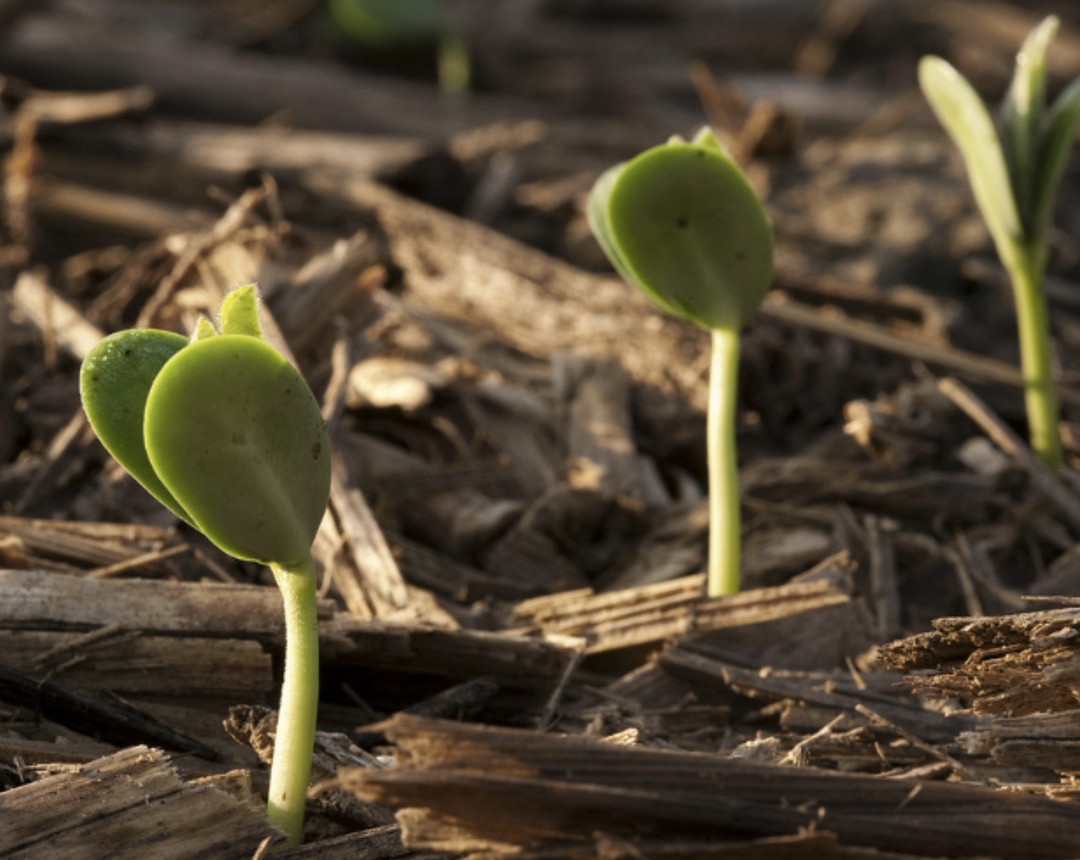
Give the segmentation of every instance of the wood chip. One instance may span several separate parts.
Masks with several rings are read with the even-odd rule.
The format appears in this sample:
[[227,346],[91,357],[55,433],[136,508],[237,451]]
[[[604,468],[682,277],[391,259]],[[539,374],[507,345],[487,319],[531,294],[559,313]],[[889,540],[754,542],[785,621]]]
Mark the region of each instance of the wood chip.
[[[90,855],[130,860],[172,860],[187,857],[228,860],[251,855],[264,839],[275,834],[254,799],[244,803],[209,785],[184,784],[162,753],[145,747],[134,747],[86,764],[74,772],[53,775],[21,787],[0,792],[0,815],[6,824],[0,832],[0,855],[31,859],[76,860]],[[153,833],[153,839],[132,838],[132,833]]]

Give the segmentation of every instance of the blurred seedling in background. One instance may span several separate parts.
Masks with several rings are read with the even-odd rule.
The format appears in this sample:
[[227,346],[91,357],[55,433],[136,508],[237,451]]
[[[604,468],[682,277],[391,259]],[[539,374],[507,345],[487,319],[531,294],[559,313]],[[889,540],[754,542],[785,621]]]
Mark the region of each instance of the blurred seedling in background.
[[285,668],[269,788],[268,818],[286,833],[290,845],[300,842],[312,756],[318,699],[318,633],[316,613],[316,575],[310,549],[329,499],[330,445],[318,403],[300,373],[261,337],[256,289],[248,285],[230,293],[221,305],[219,330],[202,317],[191,339],[166,331],[139,329],[114,333],[94,348],[83,363],[80,378],[81,398],[90,423],[106,449],[141,484],[164,505],[232,557],[268,564],[282,593],[286,626]]
[[924,56],[918,69],[921,88],[938,118],[962,154],[976,200],[1012,284],[1016,307],[1031,447],[1048,467],[1059,471],[1063,457],[1058,422],[1058,405],[1052,377],[1047,302],[1042,286],[1049,250],[1049,233],[1057,191],[1071,148],[1080,111],[1080,78],[1073,82],[1049,107],[1046,98],[1047,51],[1060,23],[1051,15],[1029,34],[1016,58],[1014,76],[1000,112],[1000,135],[980,96],[954,67],[940,57]]
[[471,81],[471,63],[467,45],[450,25],[443,0],[328,0],[329,14],[336,27],[350,42],[359,54],[387,55],[396,52],[401,53],[435,51],[439,86],[444,93],[461,94],[468,91]]
[[603,173],[591,191],[587,212],[591,229],[616,270],[662,309],[711,331],[712,348],[707,428],[710,516],[708,594],[714,596],[737,593],[740,586],[741,524],[735,439],[740,331],[761,304],[772,279],[773,233],[763,206],[744,175],[710,130],[703,130],[689,143],[677,137]]

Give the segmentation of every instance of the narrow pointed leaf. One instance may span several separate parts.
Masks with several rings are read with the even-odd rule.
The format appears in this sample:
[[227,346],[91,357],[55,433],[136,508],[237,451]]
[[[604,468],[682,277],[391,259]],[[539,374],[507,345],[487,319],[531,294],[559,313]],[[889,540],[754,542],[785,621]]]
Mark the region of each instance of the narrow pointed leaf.
[[252,283],[238,288],[228,293],[223,300],[219,315],[221,334],[244,335],[259,338],[263,337],[258,315],[258,300],[257,289]]
[[148,457],[144,442],[144,411],[149,392],[162,367],[188,345],[188,339],[178,334],[150,329],[137,329],[118,332],[103,339],[89,354],[83,363],[80,374],[80,393],[85,412],[94,431],[108,452],[146,489],[177,516],[192,524],[190,516],[157,476]]
[[1006,160],[1009,166],[1014,194],[1024,226],[1030,229],[1038,154],[1040,125],[1045,108],[1046,90],[1046,58],[1049,45],[1060,26],[1056,16],[1050,16],[1029,33],[1016,57],[1013,79],[1002,108]]
[[938,57],[924,57],[919,66],[919,79],[922,90],[939,120],[962,153],[976,200],[1001,256],[1007,260],[1014,258],[1017,244],[1023,237],[1023,231],[1000,141],[989,114],[982,100],[966,80],[950,64]]
[[1035,184],[1032,208],[1032,234],[1044,241],[1052,219],[1058,187],[1074,143],[1078,119],[1080,119],[1080,79],[1076,79],[1061,93],[1044,117],[1039,156],[1039,173]]
[[305,561],[327,504],[330,474],[329,444],[318,404],[299,372],[268,344],[250,336],[225,334],[193,343],[167,363],[155,381],[146,403],[145,436],[147,453],[157,475],[190,514],[197,527],[222,550],[238,558],[287,566]]
[[218,336],[218,332],[211,321],[205,316],[200,314],[197,319],[196,324],[193,330],[190,340],[194,342],[210,337]]

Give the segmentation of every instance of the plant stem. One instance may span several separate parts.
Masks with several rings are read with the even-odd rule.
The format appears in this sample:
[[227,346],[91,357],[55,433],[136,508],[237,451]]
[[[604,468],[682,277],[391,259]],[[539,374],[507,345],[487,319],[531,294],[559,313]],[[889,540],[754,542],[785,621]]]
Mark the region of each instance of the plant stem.
[[709,482],[709,551],[708,596],[713,597],[738,593],[740,585],[740,547],[741,537],[740,500],[735,441],[739,352],[739,331],[714,329],[712,335],[709,400],[707,422],[707,451]]
[[318,703],[319,671],[316,574],[314,562],[310,558],[301,563],[287,566],[270,565],[283,598],[286,636],[284,674],[268,793],[268,817],[271,824],[283,830],[287,836],[286,848],[301,842],[308,785],[313,753]]
[[1055,472],[1059,472],[1063,462],[1062,446],[1058,426],[1058,405],[1051,372],[1050,343],[1047,303],[1042,286],[1042,256],[1035,249],[1022,249],[1007,266],[1012,282],[1017,312],[1022,371],[1025,385],[1025,400],[1031,447],[1044,463]]

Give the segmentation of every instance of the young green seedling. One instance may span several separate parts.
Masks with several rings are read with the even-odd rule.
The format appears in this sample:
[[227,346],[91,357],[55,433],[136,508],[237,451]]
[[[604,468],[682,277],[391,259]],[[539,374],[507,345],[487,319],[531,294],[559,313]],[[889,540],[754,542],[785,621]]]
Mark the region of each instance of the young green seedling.
[[130,474],[168,508],[232,557],[268,564],[282,593],[286,626],[285,668],[269,791],[268,818],[286,833],[290,846],[300,841],[315,733],[319,672],[315,568],[309,551],[327,504],[330,479],[329,443],[317,401],[297,370],[261,338],[255,288],[247,285],[227,295],[220,312],[220,334],[208,320],[201,318],[191,339],[158,330],[126,330],[105,338],[85,359],[80,376],[81,396],[88,418],[103,445]]
[[438,80],[445,93],[464,94],[470,86],[471,62],[467,45],[452,27],[443,2],[439,0],[330,0],[327,7],[331,19],[344,36],[361,49],[389,51],[435,46],[438,54]]
[[1029,34],[1018,54],[1011,86],[1002,106],[1000,137],[982,100],[958,71],[943,59],[927,55],[919,65],[920,86],[937,117],[962,153],[976,200],[1013,287],[1017,315],[1026,407],[1032,448],[1051,469],[1058,470],[1062,463],[1057,401],[1051,373],[1047,304],[1042,285],[1049,248],[1048,235],[1059,181],[1067,161],[1080,112],[1080,78],[1073,82],[1048,108],[1046,101],[1046,54],[1060,22],[1051,15]]
[[714,596],[738,593],[740,580],[740,505],[735,440],[739,331],[758,309],[771,282],[773,237],[767,214],[744,175],[707,128],[690,143],[677,137],[603,173],[591,191],[587,214],[592,231],[617,271],[662,309],[700,325],[713,333],[707,428],[710,514],[708,594]]

